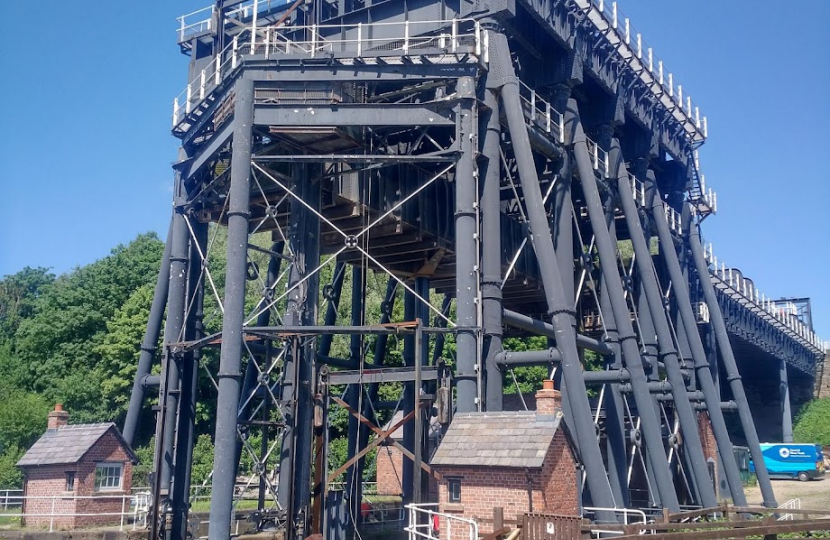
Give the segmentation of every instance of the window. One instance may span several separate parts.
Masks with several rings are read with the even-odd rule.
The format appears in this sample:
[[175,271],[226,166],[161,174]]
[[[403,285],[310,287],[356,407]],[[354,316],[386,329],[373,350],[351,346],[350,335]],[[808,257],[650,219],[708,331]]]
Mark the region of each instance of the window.
[[66,478],[65,491],[71,492],[74,491],[75,485],[75,471],[71,472],[66,472]]
[[448,502],[453,503],[457,503],[461,502],[461,478],[448,478]]
[[100,463],[96,465],[95,478],[95,487],[96,491],[107,490],[116,490],[121,488],[121,481],[123,464],[119,463]]

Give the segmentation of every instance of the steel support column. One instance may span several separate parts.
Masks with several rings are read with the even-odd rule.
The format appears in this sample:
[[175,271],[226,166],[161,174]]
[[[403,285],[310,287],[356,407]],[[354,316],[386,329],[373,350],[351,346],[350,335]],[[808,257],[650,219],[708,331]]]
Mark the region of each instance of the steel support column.
[[[280,467],[279,500],[288,513],[288,539],[306,538],[310,518],[313,430],[315,367],[316,352],[313,340],[300,336],[291,338],[285,363],[282,396],[284,403],[286,428],[284,432]],[[303,203],[292,201],[289,219],[289,244],[293,258],[290,265],[286,311],[283,321],[286,326],[314,326],[317,321],[317,303],[319,284],[319,272],[314,272],[320,262],[320,220],[315,214],[321,207],[322,167],[318,164],[293,163],[291,167],[293,191]]]
[[[512,63],[506,37],[499,33],[492,33],[490,43],[491,58],[500,63],[509,75],[501,91],[502,104],[505,110],[510,134],[517,163],[531,231],[531,242],[538,261],[551,322],[555,332],[557,346],[562,352],[562,367],[564,384],[567,388],[567,397],[571,413],[574,419],[573,426],[587,476],[587,481],[593,503],[601,507],[615,508],[615,502],[604,465],[585,388],[573,321],[573,300],[566,298],[552,240],[524,117],[519,90],[518,80],[512,70]],[[603,520],[614,519],[613,516],[602,515]]]
[[779,392],[781,404],[782,418],[782,441],[785,443],[791,443],[794,441],[792,416],[789,386],[787,369],[788,369],[786,360],[780,360],[779,370],[780,378],[780,383]]
[[662,436],[661,421],[655,412],[653,403],[646,387],[646,378],[635,334],[626,303],[619,273],[615,246],[612,242],[608,230],[585,134],[580,121],[576,100],[570,100],[568,122],[574,122],[574,153],[589,217],[595,237],[602,270],[608,290],[612,311],[618,327],[620,344],[626,366],[631,375],[631,383],[634,389],[634,397],[642,423],[641,427],[646,445],[648,459],[663,505],[673,511],[680,509],[670,471]]
[[497,358],[502,352],[502,305],[501,278],[501,249],[500,152],[499,148],[501,132],[498,98],[493,90],[486,88],[484,92],[484,104],[486,109],[482,114],[482,123],[486,126],[484,136],[479,170],[483,173],[484,181],[481,193],[482,235],[486,240],[486,246],[482,245],[481,253],[482,267],[481,289],[482,295],[483,356],[485,360],[485,408],[489,411],[499,411],[503,409],[503,377]]
[[144,377],[150,374],[156,351],[167,300],[170,271],[170,254],[173,228],[171,222],[166,241],[147,324],[142,344],[130,400],[129,406],[123,427],[122,434],[128,445],[134,445],[136,434],[145,397],[145,386],[143,382]]
[[[251,156],[254,85],[252,80],[241,78],[235,84],[233,151],[231,161],[228,215],[228,242],[225,287],[223,331],[218,375],[218,399],[216,415],[215,446],[215,456],[233,456],[235,452],[237,431],[237,419],[241,377],[242,333],[244,318],[248,236],[250,212]],[[235,463],[228,459],[216,459],[214,464],[213,487],[210,510],[209,540],[227,540],[230,536],[233,490],[236,477]]]
[[[191,483],[193,450],[195,439],[196,410],[198,387],[198,371],[201,354],[201,349],[196,349],[183,355],[179,415],[176,432],[175,463],[174,477],[171,504],[173,515],[171,540],[186,540],[188,523],[190,487]],[[202,322],[204,298],[204,280],[201,275],[202,267],[199,253],[206,251],[208,228],[207,224],[195,222],[192,226],[193,234],[191,241],[188,274],[188,290],[187,305],[189,309],[186,319],[184,340],[200,339],[203,334]]]
[[[650,251],[640,220],[640,215],[633,194],[627,169],[625,165],[618,141],[614,138],[609,157],[613,174],[616,180],[622,208],[633,246],[638,275],[642,282],[653,329],[656,333],[659,353],[663,360],[668,379],[672,386],[675,408],[683,435],[685,452],[688,456],[699,497],[698,503],[705,507],[717,506],[717,498],[709,477],[706,459],[703,451],[697,419],[688,397],[685,382],[680,367],[677,352],[663,303],[663,299],[653,266]],[[685,299],[678,294],[677,301],[682,313],[684,306],[692,310],[687,294]],[[682,276],[674,288],[676,294],[683,286]],[[660,216],[656,216],[658,232]],[[655,190],[655,200],[660,196]]]
[[456,294],[457,324],[465,329],[457,333],[457,366],[456,370],[457,412],[473,412],[479,409],[476,367],[478,360],[478,336],[474,329],[477,325],[478,279],[477,270],[478,251],[476,238],[477,228],[477,189],[475,159],[477,130],[476,105],[476,86],[474,78],[464,77],[458,80],[457,87],[460,103],[458,107],[457,136],[461,153],[456,167],[455,182],[456,207],[455,212]]
[[[655,195],[652,201],[651,211],[665,263],[673,285],[672,290],[675,296],[679,314],[687,333],[698,383],[706,398],[711,423],[719,452],[724,456],[723,463],[731,494],[736,505],[745,506],[746,502],[739,470],[733,456],[732,445],[720,405],[720,398],[714,384],[711,372],[701,338],[697,328],[697,322],[692,306],[689,291],[684,279],[673,238],[666,219],[665,208],[658,187],[654,186]],[[705,482],[707,486],[712,486],[707,473]],[[646,182],[652,182],[653,178],[650,174]],[[688,435],[684,430],[684,435],[688,441]]]
[[[627,508],[630,503],[630,496],[627,471],[628,463],[625,424],[625,405],[619,386],[619,380],[606,385],[605,423],[606,435],[606,456],[608,464],[609,480],[616,497],[622,506]],[[602,315],[602,323],[606,333],[606,341],[613,350],[613,354],[605,355],[605,368],[619,373],[623,371],[622,355],[619,343],[619,335],[610,300],[605,275],[600,274],[600,308]],[[608,197],[605,207],[605,220],[612,242],[617,242],[615,218],[615,202],[613,197]],[[657,490],[651,490],[652,501],[659,505],[661,501]],[[626,380],[630,380],[630,375],[625,370]]]

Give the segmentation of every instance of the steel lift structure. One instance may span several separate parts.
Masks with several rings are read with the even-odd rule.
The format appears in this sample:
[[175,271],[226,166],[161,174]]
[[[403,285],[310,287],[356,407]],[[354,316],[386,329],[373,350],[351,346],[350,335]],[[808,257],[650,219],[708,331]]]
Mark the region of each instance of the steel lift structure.
[[[258,476],[260,525],[284,528],[286,538],[337,537],[338,527],[359,522],[365,454],[389,436],[378,424],[381,409],[403,409],[404,500],[425,503],[430,417],[446,427],[455,412],[502,410],[505,375],[516,366],[547,365],[563,394],[564,422],[577,443],[586,503],[602,508],[716,506],[717,498],[698,430],[704,411],[714,432],[729,493],[739,507],[746,503],[723,411],[735,411],[755,462],[766,506],[776,506],[730,339],[738,332],[786,363],[813,373],[822,345],[809,328],[757,293],[749,280],[720,264],[700,237],[700,222],[716,210],[716,195],[705,187],[696,152],[707,136],[707,120],[614,4],[597,0],[219,0],[212,7],[180,18],[179,46],[190,58],[190,82],[173,104],[173,132],[181,141],[171,226],[124,431],[132,443],[147,396],[158,393],[152,536],[183,540],[192,532],[188,517],[196,411],[199,400],[216,399],[215,450],[209,532],[211,540],[230,538],[238,464],[244,452]],[[337,406],[349,411],[348,461],[337,470],[328,463],[328,413]],[[548,336],[547,350],[505,351],[505,336]],[[367,311],[368,281],[387,280],[379,314]],[[403,368],[387,363],[391,340],[403,339]],[[379,386],[400,383],[401,398],[392,404],[379,398]],[[602,357],[603,371],[583,371],[587,353]],[[161,375],[151,375],[163,319]],[[199,395],[198,377],[210,377],[215,394]],[[330,479],[346,471],[345,491],[330,490]],[[346,357],[331,356],[336,340],[349,341]],[[338,316],[342,300],[350,306],[348,320]],[[228,240],[216,240],[223,226]]]

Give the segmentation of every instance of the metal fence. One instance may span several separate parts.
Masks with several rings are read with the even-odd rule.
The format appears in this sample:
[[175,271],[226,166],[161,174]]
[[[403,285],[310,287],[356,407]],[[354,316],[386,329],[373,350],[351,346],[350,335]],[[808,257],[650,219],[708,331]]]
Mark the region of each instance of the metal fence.
[[[125,525],[132,524],[132,531],[139,527],[146,527],[149,508],[150,497],[148,492],[125,495],[79,495],[69,494],[38,496],[24,496],[22,490],[0,490],[0,517],[7,518],[48,518],[49,524],[49,531],[54,532],[57,518],[74,517],[110,517],[119,520],[119,531],[123,531]],[[111,501],[120,502],[120,511],[114,512],[88,512],[66,509],[67,503],[77,504],[78,501]],[[29,502],[44,501],[37,511],[26,511]]]

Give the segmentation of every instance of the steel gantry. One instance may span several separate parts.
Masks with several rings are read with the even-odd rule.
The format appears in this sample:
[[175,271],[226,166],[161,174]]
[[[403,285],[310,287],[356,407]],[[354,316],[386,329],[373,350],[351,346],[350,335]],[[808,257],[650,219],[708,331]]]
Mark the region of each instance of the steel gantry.
[[[257,525],[283,527],[288,538],[339,537],[344,527],[359,526],[366,455],[401,428],[404,501],[427,502],[430,452],[455,412],[502,411],[504,388],[518,366],[546,365],[563,394],[563,410],[583,474],[582,500],[605,509],[634,507],[679,509],[681,504],[716,507],[719,486],[713,484],[700,431],[711,423],[728,492],[739,507],[746,503],[723,412],[737,410],[767,506],[776,505],[728,333],[764,322],[763,310],[747,321],[732,316],[731,302],[751,312],[757,298],[726,276],[699,238],[700,221],[715,210],[716,199],[699,172],[697,149],[708,135],[705,117],[612,3],[599,0],[437,1],[318,0],[289,2],[220,0],[212,7],[180,18],[179,45],[190,58],[191,81],[173,104],[173,133],[181,139],[173,217],[123,434],[132,443],[148,389],[158,388],[152,537],[186,539],[197,404],[210,401],[215,414],[209,538],[229,538],[237,495],[257,484]],[[773,317],[759,342],[794,364],[821,345],[809,331]],[[348,417],[346,462],[330,461],[330,423],[338,410]],[[510,351],[504,337],[547,336],[544,350]],[[166,306],[160,376],[151,374]],[[242,456],[253,465],[242,490],[236,486]],[[598,520],[614,520],[613,511],[597,512]],[[402,414],[385,428],[389,410]],[[346,480],[342,491],[333,484],[342,473]]]

